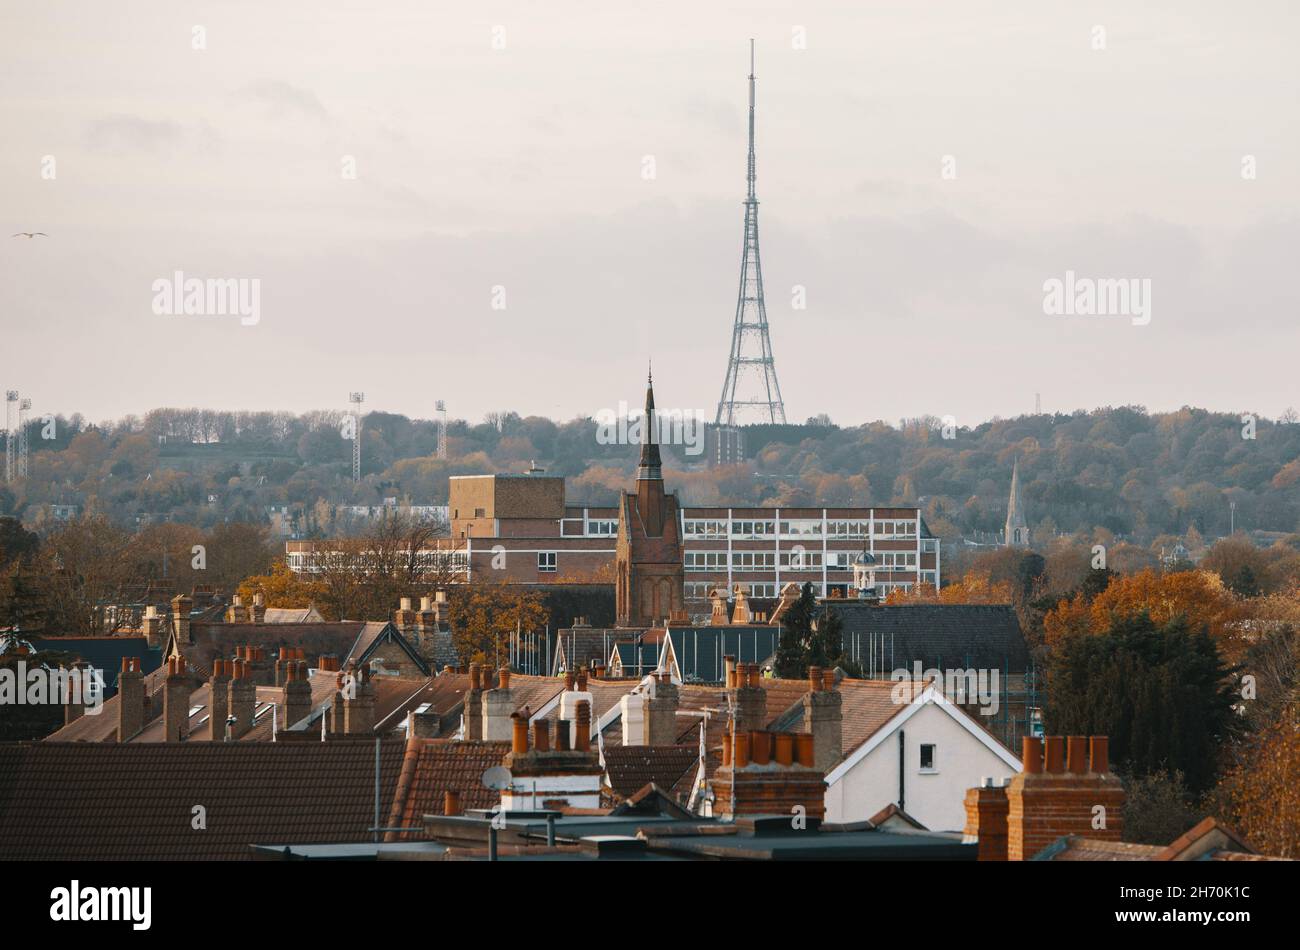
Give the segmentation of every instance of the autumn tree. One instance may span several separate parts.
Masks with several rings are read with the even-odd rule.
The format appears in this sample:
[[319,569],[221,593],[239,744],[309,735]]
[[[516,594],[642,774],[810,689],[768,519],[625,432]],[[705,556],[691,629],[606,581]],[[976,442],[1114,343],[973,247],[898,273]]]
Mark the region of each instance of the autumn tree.
[[1262,853],[1294,859],[1300,858],[1300,724],[1292,710],[1255,736],[1239,762],[1228,772],[1217,790],[1225,820]]
[[541,593],[501,584],[476,582],[456,585],[449,590],[449,619],[453,634],[453,647],[463,662],[486,662],[497,668],[505,665],[511,654],[512,642],[517,652],[521,635],[539,630],[548,623],[549,616]]
[[251,603],[254,595],[261,592],[266,606],[270,608],[303,609],[325,603],[325,586],[308,575],[300,575],[290,570],[281,558],[272,563],[270,573],[250,576],[239,582],[237,590],[247,603]]

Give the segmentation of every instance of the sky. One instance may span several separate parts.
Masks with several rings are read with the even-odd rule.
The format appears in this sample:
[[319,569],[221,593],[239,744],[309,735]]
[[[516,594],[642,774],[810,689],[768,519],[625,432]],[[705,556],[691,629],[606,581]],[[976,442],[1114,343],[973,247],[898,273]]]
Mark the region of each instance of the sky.
[[[429,418],[441,398],[454,419],[507,410],[562,419],[640,403],[646,364],[653,359],[658,407],[713,415],[723,383],[735,312],[743,220],[749,38],[757,47],[757,177],[763,269],[775,366],[791,422],[824,413],[843,425],[932,414],[967,424],[1034,411],[1036,393],[1045,412],[1139,403],[1154,411],[1189,405],[1274,416],[1298,404],[1300,196],[1300,8],[1292,2],[1058,2],[1054,0],[608,4],[585,0],[534,2],[84,2],[0,3],[0,385],[32,399],[34,414],[79,412],[96,421],[173,405],[238,410],[346,409],[349,391],[365,392],[366,408]],[[1068,276],[1148,287],[1148,316],[1047,313],[1045,286]],[[168,312],[155,283],[180,271],[188,278],[258,282],[257,321],[232,313]]]

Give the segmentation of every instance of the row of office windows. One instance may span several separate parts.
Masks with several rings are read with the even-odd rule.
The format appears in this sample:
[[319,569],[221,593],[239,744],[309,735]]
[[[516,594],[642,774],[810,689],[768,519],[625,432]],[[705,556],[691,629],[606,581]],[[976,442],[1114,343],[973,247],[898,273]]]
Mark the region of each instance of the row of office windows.
[[[779,521],[779,535],[783,538],[822,537],[845,539],[866,539],[870,537],[885,539],[913,539],[917,537],[917,522],[913,520],[831,520],[824,522],[820,519],[795,519]],[[729,523],[724,519],[686,519],[683,524],[686,539],[724,539],[728,536],[741,539],[760,539],[777,536],[778,524],[775,520],[733,520]]]

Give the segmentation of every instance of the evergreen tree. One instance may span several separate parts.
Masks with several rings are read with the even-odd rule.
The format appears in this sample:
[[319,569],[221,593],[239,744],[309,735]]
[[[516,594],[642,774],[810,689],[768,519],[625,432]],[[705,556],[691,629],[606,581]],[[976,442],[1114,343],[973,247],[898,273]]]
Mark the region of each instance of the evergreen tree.
[[1181,615],[1158,627],[1144,611],[1115,621],[1105,634],[1076,634],[1063,639],[1049,664],[1045,718],[1049,732],[1060,735],[1109,735],[1113,762],[1131,776],[1146,776],[1162,770],[1182,772],[1190,791],[1199,792],[1211,786],[1215,780],[1217,751],[1238,725],[1233,706],[1236,696],[1230,679],[1234,671],[1225,666],[1213,641],[1206,631],[1190,632]]

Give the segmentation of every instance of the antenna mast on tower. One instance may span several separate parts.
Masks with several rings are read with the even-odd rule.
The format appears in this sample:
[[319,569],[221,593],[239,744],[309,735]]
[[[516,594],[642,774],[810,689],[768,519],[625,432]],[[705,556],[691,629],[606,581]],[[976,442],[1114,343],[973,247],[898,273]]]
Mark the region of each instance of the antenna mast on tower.
[[[747,187],[740,283],[728,367],[715,421],[716,425],[732,427],[742,422],[741,415],[757,416],[757,421],[784,424],[786,420],[783,402],[775,371],[763,291],[758,236],[758,202],[756,194],[754,42],[751,38],[751,68],[749,76],[749,103]],[[741,376],[757,379],[752,394],[740,386]]]
[[438,418],[437,458],[446,460],[447,456],[447,416],[445,402],[442,400],[436,400],[436,409]]

